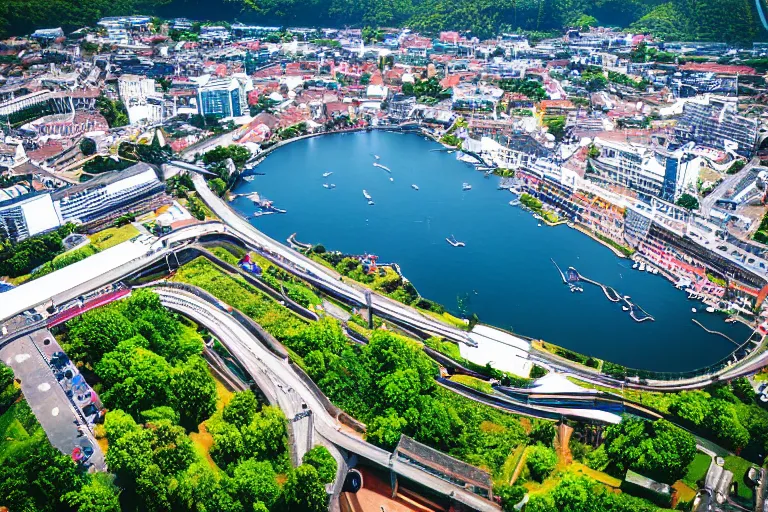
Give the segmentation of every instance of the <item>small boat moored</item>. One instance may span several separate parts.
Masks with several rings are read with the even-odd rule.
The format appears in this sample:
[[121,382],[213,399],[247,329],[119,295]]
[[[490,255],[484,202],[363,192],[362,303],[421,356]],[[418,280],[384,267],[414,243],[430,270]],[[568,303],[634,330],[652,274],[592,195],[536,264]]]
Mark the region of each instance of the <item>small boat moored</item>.
[[323,173],[322,176],[323,177],[325,178],[328,177],[334,173],[332,172],[325,172],[327,173]]
[[243,180],[247,182],[252,182],[255,178],[255,176],[254,175],[251,175],[243,177]]
[[472,186],[468,183],[464,182],[462,185],[462,189],[463,191],[467,191],[472,189]]
[[325,183],[324,182],[323,187],[327,189],[332,189],[336,187],[336,185],[331,183],[332,184]]
[[447,242],[454,247],[464,247],[465,243],[457,240],[454,235],[450,235],[452,236],[446,238]]
[[419,188],[416,184],[412,184],[411,187],[413,189],[417,191],[419,190]]

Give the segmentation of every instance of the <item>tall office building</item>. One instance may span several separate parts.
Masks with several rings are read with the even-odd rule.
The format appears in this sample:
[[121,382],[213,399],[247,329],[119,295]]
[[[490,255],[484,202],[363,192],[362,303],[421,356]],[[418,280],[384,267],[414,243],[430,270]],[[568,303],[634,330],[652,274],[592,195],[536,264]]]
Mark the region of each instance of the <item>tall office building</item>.
[[247,95],[252,88],[252,81],[247,76],[239,77],[235,76],[226,78],[209,78],[201,84],[198,91],[200,114],[204,115],[211,115],[222,118],[243,116],[248,113]]

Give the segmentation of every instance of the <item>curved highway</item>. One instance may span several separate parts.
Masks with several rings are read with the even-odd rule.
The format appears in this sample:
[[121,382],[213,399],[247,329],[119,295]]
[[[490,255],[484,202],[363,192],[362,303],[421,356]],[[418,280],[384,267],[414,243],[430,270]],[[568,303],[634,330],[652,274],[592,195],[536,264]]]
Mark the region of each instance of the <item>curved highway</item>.
[[[232,316],[193,294],[173,288],[155,288],[165,306],[193,319],[203,325],[222,341],[256,381],[271,403],[278,403],[288,417],[307,410],[312,413],[314,431],[330,442],[378,465],[392,470],[397,474],[453,499],[475,510],[481,511],[498,512],[498,506],[493,503],[448,482],[397,460],[391,453],[375,446],[348,432],[330,415],[316,396],[291,368],[287,361],[276,356],[266,348]],[[296,436],[302,435],[311,436],[313,432],[299,432]]]

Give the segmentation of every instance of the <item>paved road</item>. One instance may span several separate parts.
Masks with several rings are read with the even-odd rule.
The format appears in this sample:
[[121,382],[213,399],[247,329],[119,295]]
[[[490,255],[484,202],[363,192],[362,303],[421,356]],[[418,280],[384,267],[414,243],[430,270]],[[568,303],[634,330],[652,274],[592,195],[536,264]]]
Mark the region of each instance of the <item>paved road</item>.
[[83,435],[79,432],[78,427],[84,424],[70,401],[54,376],[50,367],[40,351],[44,339],[53,337],[47,330],[40,330],[31,335],[20,338],[0,349],[0,360],[13,369],[15,377],[21,381],[21,387],[25,398],[52,445],[65,454],[70,454],[76,446],[90,446],[95,450],[90,461],[94,470],[102,471],[106,469],[104,455],[87,427],[81,428]]
[[706,197],[701,200],[700,207],[700,212],[703,217],[708,218],[711,208],[714,207],[716,201],[722,198],[722,197],[727,191],[735,186],[741,179],[745,177],[754,166],[752,162],[749,162],[742,170],[732,175],[727,175],[721,184],[716,187],[715,190]]
[[[194,319],[222,340],[258,383],[270,402],[280,404],[287,416],[299,411],[308,410],[312,412],[314,432],[336,445],[360,456],[382,467],[391,469],[401,476],[419,483],[441,494],[451,497],[475,510],[498,512],[498,507],[493,503],[465,490],[393,458],[391,453],[375,446],[343,430],[337,420],[328,413],[320,401],[309,388],[295,373],[286,361],[275,356],[258,341],[229,314],[214,307],[199,297],[176,289],[155,288],[164,305]],[[295,434],[296,438],[305,435],[303,431]]]

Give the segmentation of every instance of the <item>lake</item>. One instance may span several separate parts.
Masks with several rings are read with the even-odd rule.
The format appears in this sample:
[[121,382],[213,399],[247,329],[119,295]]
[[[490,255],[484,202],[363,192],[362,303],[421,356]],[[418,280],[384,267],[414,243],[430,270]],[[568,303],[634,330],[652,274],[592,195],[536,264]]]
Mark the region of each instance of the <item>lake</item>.
[[[665,278],[631,269],[631,263],[582,233],[563,225],[555,227],[540,226],[531,214],[508,204],[513,197],[508,191],[498,190],[499,177],[487,177],[443,150],[441,145],[414,134],[372,131],[324,136],[297,141],[273,152],[254,170],[263,173],[250,182],[240,182],[234,193],[258,192],[288,213],[254,217],[250,223],[276,240],[284,241],[295,231],[298,240],[353,254],[371,253],[379,256],[379,262],[396,262],[423,296],[442,304],[453,313],[476,313],[482,322],[631,367],[660,371],[685,371],[709,365],[728,355],[736,346],[722,337],[705,332],[692,318],[742,344],[751,332],[742,324],[726,324],[722,315],[705,313],[702,303],[691,301]],[[571,293],[550,259],[564,269],[574,266],[582,275],[613,287],[656,318],[654,322],[636,323],[597,287],[584,284],[584,293]],[[254,213],[254,205],[242,196],[230,204],[244,216]],[[452,235],[467,246],[454,248],[445,241]],[[363,195],[364,188],[376,204],[369,205]],[[391,174],[373,165],[374,161],[391,169]],[[472,190],[462,191],[464,182],[471,184]],[[324,189],[323,183],[336,184],[334,189]]]

